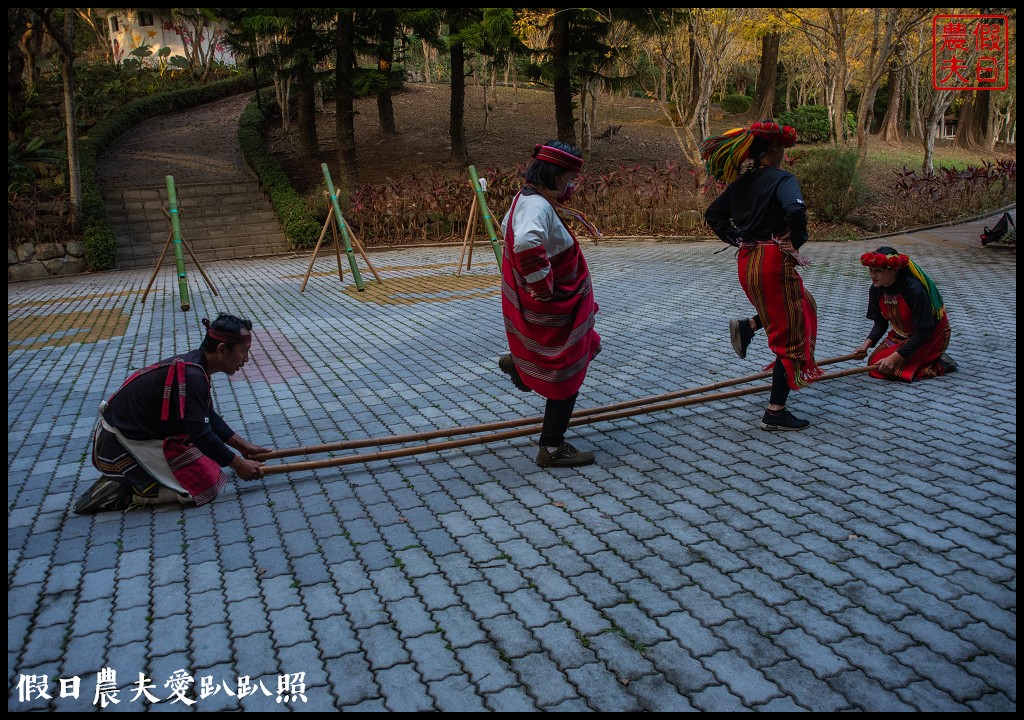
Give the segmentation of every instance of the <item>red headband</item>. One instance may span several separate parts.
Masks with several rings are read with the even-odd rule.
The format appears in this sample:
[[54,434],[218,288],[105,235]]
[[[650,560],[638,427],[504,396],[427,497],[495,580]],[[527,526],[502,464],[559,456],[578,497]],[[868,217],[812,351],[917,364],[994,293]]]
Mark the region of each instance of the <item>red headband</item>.
[[219,342],[230,344],[240,344],[246,347],[250,347],[252,340],[252,333],[245,335],[228,332],[212,328],[209,320],[203,317],[202,322],[209,337]]
[[576,171],[580,171],[584,163],[584,159],[550,146],[537,144],[533,153],[533,158],[551,163],[566,169]]
[[788,126],[780,127],[777,123],[766,121],[762,122],[756,122],[750,126],[749,131],[754,135],[769,140],[778,141],[783,148],[789,148],[796,144],[797,134],[794,128]]
[[867,252],[862,255],[860,259],[862,265],[871,268],[875,268],[897,270],[907,267],[910,261],[908,255],[900,254],[887,255],[883,253],[875,252]]

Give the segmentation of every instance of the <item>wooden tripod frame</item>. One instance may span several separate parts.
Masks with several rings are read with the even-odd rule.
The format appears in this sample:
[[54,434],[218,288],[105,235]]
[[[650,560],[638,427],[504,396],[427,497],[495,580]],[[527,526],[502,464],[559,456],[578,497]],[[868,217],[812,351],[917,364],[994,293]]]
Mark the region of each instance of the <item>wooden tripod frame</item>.
[[480,223],[481,215],[479,207],[479,201],[475,193],[469,211],[469,216],[462,246],[459,263],[459,267],[455,276],[460,276],[463,268],[463,262],[465,259],[465,269],[470,271],[473,255],[473,250],[475,243],[475,237]]
[[[333,208],[330,208],[324,223],[301,286],[299,291],[303,293],[310,276],[319,250],[325,238],[329,226],[332,233],[333,242],[336,252],[339,280],[343,284],[342,243],[339,236],[337,224],[333,222]],[[364,261],[373,274],[378,284],[382,284],[382,280],[372,264],[364,247],[352,230],[351,226],[348,226],[348,231],[356,250],[360,253]]]
[[[153,285],[173,240],[174,234],[174,229],[172,227],[158,260],[152,276],[141,298],[141,302],[145,303],[147,297],[150,290]],[[199,270],[202,276],[215,296],[219,296],[219,293],[205,272],[202,265],[189,244],[184,238],[180,238],[182,243]],[[165,207],[164,212],[170,223],[170,215]]]

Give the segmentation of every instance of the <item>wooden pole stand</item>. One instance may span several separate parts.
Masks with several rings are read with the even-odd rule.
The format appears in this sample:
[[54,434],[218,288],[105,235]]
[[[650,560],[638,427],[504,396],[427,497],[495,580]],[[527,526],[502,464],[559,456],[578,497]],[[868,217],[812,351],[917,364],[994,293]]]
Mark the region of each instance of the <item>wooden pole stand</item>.
[[476,233],[479,215],[478,210],[478,201],[474,193],[470,208],[466,231],[461,251],[457,276],[461,276],[463,261],[466,257],[468,247],[469,258],[465,266],[467,271],[471,269],[472,253],[475,233]]
[[[330,227],[337,258],[339,280],[343,283],[342,247],[343,243],[339,237],[337,224],[333,222],[334,214],[333,208],[331,208],[325,221],[301,286],[299,291],[303,293],[313,268],[315,261],[329,226]],[[364,246],[349,225],[347,230],[353,244],[374,276],[378,284],[384,284],[370,260]]]
[[[153,273],[141,299],[144,304],[153,285],[166,256],[174,240],[174,228],[172,226]],[[218,291],[206,273],[201,263],[195,254],[190,245],[182,236],[180,240],[199,270],[203,278],[215,296],[219,296]],[[171,218],[168,210],[165,206],[164,213],[168,220],[171,225]]]

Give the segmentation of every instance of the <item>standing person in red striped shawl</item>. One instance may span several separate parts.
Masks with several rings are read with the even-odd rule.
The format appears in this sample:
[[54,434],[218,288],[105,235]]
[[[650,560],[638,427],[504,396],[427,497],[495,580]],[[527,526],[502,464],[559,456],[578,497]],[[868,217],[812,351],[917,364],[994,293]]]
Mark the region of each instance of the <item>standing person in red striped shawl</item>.
[[738,274],[741,285],[757,312],[752,318],[730,321],[730,332],[736,353],[742,358],[757,329],[765,327],[771,349],[775,354],[770,400],[759,427],[766,430],[801,430],[811,424],[785,409],[789,392],[803,387],[821,375],[813,357],[817,330],[816,305],[796,269],[807,262],[796,252],[807,240],[806,208],[796,176],[780,168],[786,149],[796,143],[796,130],[769,122],[756,122],[749,128],[738,128],[702,141],[701,154],[712,177],[730,184],[706,211],[705,218],[712,230],[724,241],[738,248]]
[[502,308],[510,352],[499,359],[499,366],[521,391],[535,391],[547,400],[536,462],[542,467],[569,467],[593,464],[594,453],[579,451],[564,439],[590,360],[601,350],[600,337],[594,329],[597,306],[593,294],[588,267],[579,245],[562,216],[571,213],[593,233],[597,232],[581,214],[564,207],[575,188],[574,180],[584,164],[581,151],[558,140],[534,147],[533,161],[524,174],[525,186],[516,196],[501,225],[505,239],[502,266]]

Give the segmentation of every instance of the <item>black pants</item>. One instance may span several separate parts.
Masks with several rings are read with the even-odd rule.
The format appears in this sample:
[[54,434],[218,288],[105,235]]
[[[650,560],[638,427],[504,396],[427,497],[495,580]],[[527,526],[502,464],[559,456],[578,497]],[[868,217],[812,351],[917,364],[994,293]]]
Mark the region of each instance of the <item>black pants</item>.
[[773,370],[771,391],[769,403],[782,406],[786,404],[787,399],[790,392],[790,387],[788,383],[788,375],[784,365],[781,360],[776,359]]
[[557,400],[547,399],[544,418],[540,440],[541,445],[549,447],[559,447],[564,441],[565,433],[568,427],[578,394],[577,393],[563,400]]

